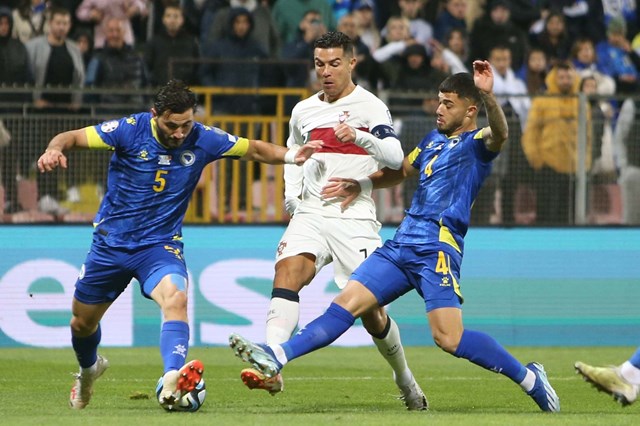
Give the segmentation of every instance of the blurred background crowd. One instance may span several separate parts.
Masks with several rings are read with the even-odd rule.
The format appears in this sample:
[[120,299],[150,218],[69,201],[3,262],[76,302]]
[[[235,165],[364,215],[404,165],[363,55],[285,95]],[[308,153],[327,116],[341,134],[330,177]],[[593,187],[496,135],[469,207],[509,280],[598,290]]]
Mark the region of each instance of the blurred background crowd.
[[[341,30],[355,41],[358,61],[353,80],[387,101],[407,152],[433,127],[438,85],[448,74],[469,71],[473,59],[489,59],[496,77],[494,91],[498,95],[510,123],[510,141],[475,204],[473,223],[505,225],[640,224],[640,90],[640,17],[635,0],[152,0],[0,0],[0,213],[12,216],[29,209],[44,214],[27,216],[32,221],[62,218],[82,196],[79,183],[87,181],[87,170],[58,179],[42,179],[33,172],[33,163],[52,135],[69,127],[69,121],[44,119],[66,115],[90,117],[82,125],[94,124],[96,118],[111,118],[146,109],[149,91],[171,78],[179,78],[196,87],[251,88],[263,87],[319,89],[313,70],[313,41],[326,31]],[[268,97],[228,94],[215,96],[210,115],[272,115],[276,106]],[[398,221],[413,192],[405,185],[381,195],[383,221]],[[20,186],[34,194],[34,206],[21,193]],[[103,176],[106,163],[88,171]],[[287,99],[285,109],[288,113],[298,99]]]

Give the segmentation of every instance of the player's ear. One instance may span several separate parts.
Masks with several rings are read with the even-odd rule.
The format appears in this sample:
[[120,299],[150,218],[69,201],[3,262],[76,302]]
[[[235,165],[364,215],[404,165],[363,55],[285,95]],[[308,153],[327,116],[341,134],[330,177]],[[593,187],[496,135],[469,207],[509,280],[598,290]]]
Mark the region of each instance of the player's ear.
[[153,106],[150,110],[150,111],[152,115],[152,117],[157,118],[158,116],[156,109]]

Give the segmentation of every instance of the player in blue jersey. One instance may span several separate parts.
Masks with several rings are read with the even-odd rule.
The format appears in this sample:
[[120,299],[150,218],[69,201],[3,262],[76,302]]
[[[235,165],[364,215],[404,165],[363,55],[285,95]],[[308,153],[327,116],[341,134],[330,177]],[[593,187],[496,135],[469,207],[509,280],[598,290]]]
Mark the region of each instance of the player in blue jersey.
[[68,165],[64,152],[72,148],[106,149],[114,152],[109,167],[106,193],[95,220],[93,242],[77,281],[72,306],[71,330],[73,347],[81,369],[71,390],[70,404],[73,409],[82,409],[89,403],[94,382],[108,367],[108,361],[96,353],[101,337],[100,320],[111,305],[134,277],[138,280],[142,294],[159,304],[164,317],[160,337],[160,350],[164,365],[163,386],[158,402],[168,410],[201,379],[203,366],[197,359],[185,365],[188,348],[189,332],[187,313],[187,272],[181,239],[181,226],[192,193],[206,164],[222,158],[252,160],[272,164],[303,164],[323,143],[313,140],[296,151],[258,140],[249,140],[194,121],[196,95],[182,82],[173,79],[157,92],[151,111],[56,135],[38,161],[40,171],[45,172]]
[[[438,346],[454,356],[466,359],[486,369],[505,375],[521,386],[543,411],[556,412],[560,410],[559,399],[548,381],[545,370],[537,363],[521,364],[497,342],[485,333],[464,328],[461,313],[462,296],[459,283],[464,237],[467,231],[472,204],[484,180],[490,173],[492,160],[496,158],[508,136],[507,121],[492,92],[493,74],[488,61],[474,61],[473,74],[461,73],[450,76],[439,85],[439,103],[435,130],[429,133],[405,159],[400,170],[385,168],[369,176],[373,188],[389,187],[398,183],[408,176],[419,175],[419,184],[405,217],[394,237],[364,260],[351,276],[349,282],[323,315],[315,319],[288,341],[279,345],[257,345],[236,334],[230,335],[230,345],[237,355],[250,362],[266,376],[276,375],[287,362],[331,343],[354,324],[355,319],[378,306],[385,306],[414,288],[424,298],[432,336]],[[349,202],[360,193],[362,180],[335,178],[322,191],[326,198],[344,197],[343,207],[348,208]],[[489,127],[477,128],[477,115],[482,102],[487,112]]]

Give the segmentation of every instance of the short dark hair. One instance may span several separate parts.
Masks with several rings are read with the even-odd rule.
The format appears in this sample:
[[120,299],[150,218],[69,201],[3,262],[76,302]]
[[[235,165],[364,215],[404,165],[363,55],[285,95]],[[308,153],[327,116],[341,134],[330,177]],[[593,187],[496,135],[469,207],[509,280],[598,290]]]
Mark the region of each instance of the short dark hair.
[[438,90],[443,93],[456,93],[461,98],[465,98],[471,100],[475,105],[479,105],[482,100],[479,91],[474,82],[473,77],[470,73],[462,72],[461,73],[457,73],[447,77],[440,85]]
[[172,79],[159,89],[155,96],[153,105],[157,115],[161,115],[166,111],[170,111],[174,113],[183,113],[190,109],[196,109],[197,103],[196,96],[182,80]]
[[314,43],[314,48],[319,48],[324,49],[341,47],[346,54],[353,56],[355,50],[353,41],[345,34],[341,32],[337,31],[331,31],[333,32],[328,32],[319,37]]

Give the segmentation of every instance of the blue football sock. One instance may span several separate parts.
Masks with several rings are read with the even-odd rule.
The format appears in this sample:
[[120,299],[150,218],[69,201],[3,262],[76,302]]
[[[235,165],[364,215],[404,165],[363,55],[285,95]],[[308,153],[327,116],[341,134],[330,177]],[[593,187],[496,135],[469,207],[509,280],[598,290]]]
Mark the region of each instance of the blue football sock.
[[98,328],[92,335],[85,337],[77,337],[72,335],[72,346],[75,352],[79,365],[83,368],[89,368],[97,361],[97,349],[101,339],[101,328],[99,323]]
[[640,369],[640,346],[631,357],[629,360],[630,363],[635,367]]
[[519,362],[496,341],[488,335],[482,332],[464,329],[460,342],[454,356],[466,359],[473,363],[491,371],[505,375],[518,384],[524,380],[527,372],[526,367]]
[[188,351],[189,333],[189,327],[188,323],[181,321],[165,321],[162,326],[160,338],[160,350],[164,365],[164,373],[171,370],[178,370],[184,365]]
[[350,313],[339,305],[332,303],[323,315],[318,317],[303,328],[288,341],[281,345],[286,355],[288,362],[303,355],[328,345],[334,341],[350,328],[355,323],[355,317]]

